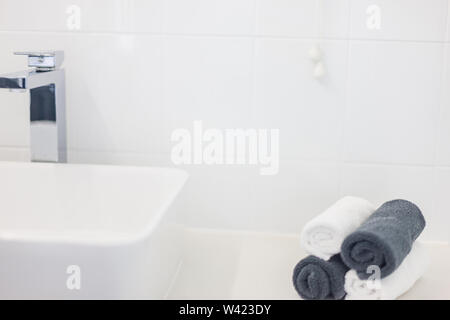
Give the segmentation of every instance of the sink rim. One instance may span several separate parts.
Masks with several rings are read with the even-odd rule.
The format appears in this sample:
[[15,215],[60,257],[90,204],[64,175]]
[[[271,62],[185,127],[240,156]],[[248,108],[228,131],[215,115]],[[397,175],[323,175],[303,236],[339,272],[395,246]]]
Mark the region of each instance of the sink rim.
[[[156,173],[171,176],[177,176],[178,181],[177,185],[165,201],[153,215],[153,220],[140,230],[134,233],[118,232],[115,231],[110,234],[106,230],[96,229],[91,229],[87,232],[80,229],[68,230],[60,229],[64,235],[57,233],[53,230],[51,235],[45,235],[45,229],[39,229],[39,235],[27,234],[26,231],[32,231],[31,228],[16,229],[12,228],[0,231],[0,242],[55,244],[74,245],[103,246],[114,246],[131,245],[148,237],[159,225],[165,214],[183,189],[190,175],[185,170],[177,168],[157,166],[113,165],[115,164],[92,164],[70,163],[56,163],[9,161],[0,161],[0,166],[5,167],[11,166],[17,168],[61,168],[63,167],[68,169],[73,168],[99,169],[138,170],[149,173]],[[93,237],[94,233],[98,233],[98,237]]]

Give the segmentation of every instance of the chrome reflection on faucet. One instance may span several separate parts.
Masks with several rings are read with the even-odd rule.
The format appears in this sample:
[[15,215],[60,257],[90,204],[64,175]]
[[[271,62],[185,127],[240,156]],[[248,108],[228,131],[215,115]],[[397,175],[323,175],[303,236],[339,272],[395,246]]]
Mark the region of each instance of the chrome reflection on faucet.
[[14,54],[28,56],[28,65],[31,69],[14,73],[0,75],[0,88],[5,88],[14,91],[30,90],[30,133],[31,161],[36,162],[66,162],[67,158],[66,137],[65,96],[65,74],[63,69],[59,69],[64,59],[64,51],[52,51],[50,52],[17,52]]

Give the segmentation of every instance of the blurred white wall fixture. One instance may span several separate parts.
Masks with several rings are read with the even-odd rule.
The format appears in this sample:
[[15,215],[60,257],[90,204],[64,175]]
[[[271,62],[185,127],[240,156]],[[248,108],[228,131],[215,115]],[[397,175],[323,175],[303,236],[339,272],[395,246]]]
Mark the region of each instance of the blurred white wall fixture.
[[66,11],[67,17],[67,21],[66,25],[69,31],[70,30],[80,30],[81,28],[81,8],[77,5],[71,5],[67,7]]
[[317,63],[316,63],[313,70],[313,77],[318,80],[323,78],[325,76],[326,72],[325,66],[323,62],[321,61]]
[[69,290],[80,290],[81,288],[81,268],[77,265],[71,265],[67,267],[66,273],[69,275],[66,282],[66,285]]
[[325,65],[323,61],[323,53],[321,48],[318,44],[314,44],[309,50],[308,55],[313,64],[313,77],[318,80],[322,79],[325,75],[326,74],[326,70]]
[[309,57],[311,60],[311,61],[316,63],[322,61],[323,55],[323,53],[321,47],[317,44],[316,44],[312,46],[309,51]]
[[381,28],[381,8],[377,5],[370,5],[366,10],[367,18],[366,23],[366,27],[370,30],[380,30]]
[[176,165],[199,165],[203,164],[210,165],[251,165],[260,166],[260,175],[274,175],[278,174],[279,168],[279,129],[216,129],[212,128],[204,130],[202,121],[193,121],[193,131],[184,128],[180,128],[173,131],[171,137],[171,141],[176,143],[172,148],[171,156],[172,162]]

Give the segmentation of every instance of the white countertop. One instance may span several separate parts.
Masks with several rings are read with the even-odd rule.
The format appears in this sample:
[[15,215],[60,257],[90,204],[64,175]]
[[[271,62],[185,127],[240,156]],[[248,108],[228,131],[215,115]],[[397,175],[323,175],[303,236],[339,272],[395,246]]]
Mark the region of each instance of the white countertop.
[[[186,248],[186,257],[172,288],[168,295],[169,299],[293,299],[300,299],[293,287],[291,278],[293,269],[297,262],[307,255],[299,246],[299,237],[290,235],[199,230],[192,229],[187,231]],[[429,269],[423,278],[419,280],[411,290],[401,297],[401,299],[450,299],[450,245],[428,244],[432,261]]]

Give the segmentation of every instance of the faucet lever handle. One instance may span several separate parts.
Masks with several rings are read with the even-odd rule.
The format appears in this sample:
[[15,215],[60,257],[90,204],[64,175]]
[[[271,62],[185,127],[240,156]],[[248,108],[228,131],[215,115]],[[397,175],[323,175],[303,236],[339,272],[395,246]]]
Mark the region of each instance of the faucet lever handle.
[[51,71],[57,69],[61,66],[64,59],[64,51],[44,51],[40,52],[15,52],[14,55],[24,55],[28,57],[28,66],[33,67],[37,69],[37,71]]

